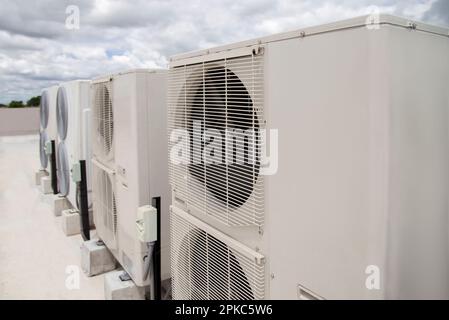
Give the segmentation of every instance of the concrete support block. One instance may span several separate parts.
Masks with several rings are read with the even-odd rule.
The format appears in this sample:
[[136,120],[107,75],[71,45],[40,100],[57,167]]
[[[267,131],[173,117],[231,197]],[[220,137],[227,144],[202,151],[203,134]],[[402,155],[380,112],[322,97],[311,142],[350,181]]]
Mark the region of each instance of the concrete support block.
[[40,187],[43,194],[52,194],[53,192],[51,184],[51,178],[48,176],[44,176],[41,178]]
[[61,216],[62,212],[63,211],[69,209],[73,208],[72,207],[70,203],[67,199],[68,198],[64,197],[58,196],[56,200],[55,198],[53,211],[55,216]]
[[[80,214],[78,210],[73,208],[69,209],[67,209],[62,211],[61,217],[62,217],[61,221],[61,225],[64,233],[68,236],[79,234],[80,234],[81,230],[81,225]],[[91,229],[95,228],[94,227],[93,219],[91,215],[89,217],[89,224]]]
[[41,181],[42,177],[48,176],[49,175],[47,171],[43,170],[40,170],[35,173],[35,183],[37,186],[41,185]]
[[124,272],[123,270],[116,270],[105,274],[104,282],[105,300],[145,300],[145,287],[140,287],[136,286],[132,280],[121,280],[120,277]]
[[88,241],[83,242],[81,249],[81,267],[87,276],[92,276],[104,273],[115,269],[117,265],[116,261],[114,257],[104,244],[100,245],[98,243],[98,239],[93,239]]
[[79,234],[80,234],[80,216],[78,210],[74,209],[65,209],[67,210],[63,210],[61,216],[62,216],[61,223],[62,228],[64,233],[68,236]]

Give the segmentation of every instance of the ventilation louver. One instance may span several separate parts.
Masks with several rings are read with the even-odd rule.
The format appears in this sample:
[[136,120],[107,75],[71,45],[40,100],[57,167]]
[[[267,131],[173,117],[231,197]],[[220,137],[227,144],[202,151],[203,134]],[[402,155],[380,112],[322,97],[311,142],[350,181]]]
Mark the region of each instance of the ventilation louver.
[[58,88],[57,94],[56,111],[57,127],[58,133],[60,140],[65,140],[67,136],[68,120],[68,106],[67,95],[65,87],[62,86]]
[[70,172],[68,155],[66,146],[64,141],[61,141],[58,146],[57,155],[57,171],[58,181],[59,193],[63,196],[67,196],[70,190]]
[[183,212],[171,212],[171,255],[172,281],[174,299],[216,300],[227,299],[256,300],[263,299],[265,295],[264,276],[265,272],[264,263],[264,256],[246,247],[189,215]]
[[93,149],[93,153],[96,158],[105,162],[113,159],[113,136],[114,132],[113,111],[112,100],[111,81],[106,81],[108,82],[97,83],[93,85],[93,126],[94,124],[93,133],[94,140]]
[[47,91],[43,91],[41,96],[40,107],[40,121],[41,127],[42,129],[46,129],[48,125],[49,115],[49,100],[48,93]]
[[101,228],[103,226],[107,229],[102,232],[102,240],[105,241],[109,248],[112,249],[116,248],[117,224],[117,209],[113,178],[114,175],[95,165],[93,167],[93,191],[94,189],[93,198],[95,214],[95,217],[99,217],[100,221],[95,222],[97,228]]
[[39,152],[41,165],[42,169],[46,169],[48,165],[48,156],[46,153],[45,146],[48,140],[48,136],[45,130],[41,130],[40,133]]
[[[172,68],[169,75],[168,118],[169,135],[176,129],[182,129],[189,133],[189,163],[176,165],[170,160],[170,181],[178,198],[183,200],[189,208],[213,216],[226,225],[263,225],[263,201],[264,197],[263,178],[260,174],[260,159],[262,147],[260,132],[265,126],[263,119],[263,55],[250,55],[241,57]],[[170,150],[177,142],[169,141]],[[212,142],[216,148],[211,150]]]

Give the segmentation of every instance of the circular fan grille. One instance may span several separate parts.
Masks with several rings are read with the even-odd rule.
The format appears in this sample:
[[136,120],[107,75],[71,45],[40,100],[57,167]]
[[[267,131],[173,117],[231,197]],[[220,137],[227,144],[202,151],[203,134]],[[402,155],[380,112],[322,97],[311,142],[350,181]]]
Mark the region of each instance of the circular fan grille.
[[67,135],[68,117],[68,103],[67,98],[66,91],[65,87],[59,87],[58,91],[57,92],[57,106],[56,108],[57,126],[59,138],[62,140],[65,140]]
[[107,156],[111,151],[113,140],[114,127],[113,120],[113,114],[112,103],[109,90],[106,86],[102,84],[97,87],[95,94],[95,117],[97,133],[96,135],[97,137],[100,151],[103,156]]
[[110,177],[107,172],[103,170],[99,170],[97,178],[97,188],[98,192],[96,192],[96,201],[98,205],[99,216],[101,216],[103,220],[103,224],[111,231],[115,237],[117,233],[117,210],[115,194],[113,189],[113,185]]
[[48,157],[45,151],[45,146],[48,139],[48,137],[46,131],[40,131],[40,137],[39,150],[41,166],[44,169],[46,169],[48,165]]
[[48,124],[49,112],[49,102],[48,93],[47,91],[43,91],[41,96],[40,105],[40,121],[42,129],[46,129]]
[[63,196],[67,196],[70,190],[70,172],[67,151],[64,142],[60,142],[58,146],[57,155],[58,153],[57,162],[57,175],[58,179],[59,193]]
[[[189,172],[199,181],[205,184],[208,190],[218,199],[232,208],[238,208],[247,201],[253,190],[259,174],[260,165],[258,143],[259,125],[251,97],[241,80],[230,70],[223,67],[212,67],[206,71],[203,79],[196,88],[191,98],[190,112],[187,116],[187,129],[190,135],[191,157]],[[220,131],[222,138],[222,163],[204,163],[203,156],[200,163],[194,163],[194,143],[193,126],[197,123],[202,123],[201,134],[210,129]],[[249,141],[245,140],[243,154],[244,158],[237,161],[237,150],[233,148],[232,153],[225,151],[226,139],[226,130],[241,132],[252,128],[257,141]],[[251,144],[255,150],[255,160],[251,158],[248,150]],[[205,143],[201,141],[201,153],[205,148]]]
[[[199,229],[193,229],[189,233],[182,241],[177,268],[182,268],[182,270],[191,270],[188,274],[188,278],[181,278],[176,281],[181,281],[180,286],[184,288],[191,288],[191,297],[183,297],[192,299],[245,300],[253,300],[254,296],[247,277],[238,260],[230,248],[223,242]],[[205,266],[209,266],[209,271],[207,275],[204,274]],[[209,254],[205,251],[209,248]]]

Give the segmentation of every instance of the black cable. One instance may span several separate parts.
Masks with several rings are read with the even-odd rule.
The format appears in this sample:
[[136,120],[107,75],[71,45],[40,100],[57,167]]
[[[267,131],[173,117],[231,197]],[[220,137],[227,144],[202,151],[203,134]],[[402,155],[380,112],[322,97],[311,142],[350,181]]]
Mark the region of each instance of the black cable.
[[77,205],[80,213],[80,217],[81,235],[85,241],[90,240],[90,224],[88,202],[87,177],[86,170],[86,165],[85,160],[79,160],[81,175],[81,180],[82,181],[78,182],[79,198]]
[[58,194],[58,185],[57,176],[56,157],[56,147],[55,140],[51,140],[51,146],[52,150],[51,157],[51,183],[53,191],[53,194]]
[[152,205],[157,211],[157,240],[155,244],[153,249],[154,279],[154,300],[161,300],[161,197],[153,197],[152,200]]

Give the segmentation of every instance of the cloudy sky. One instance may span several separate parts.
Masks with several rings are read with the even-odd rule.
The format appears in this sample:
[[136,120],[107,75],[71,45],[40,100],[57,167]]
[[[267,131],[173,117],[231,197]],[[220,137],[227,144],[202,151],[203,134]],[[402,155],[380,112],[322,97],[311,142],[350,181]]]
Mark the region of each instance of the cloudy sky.
[[[204,48],[294,29],[372,13],[375,5],[380,11],[445,26],[449,26],[449,0],[380,0],[376,1],[352,0],[327,1],[323,0],[223,0],[219,1],[179,0],[128,1],[124,0],[38,0],[0,0],[0,103],[6,103],[12,100],[26,100],[31,96],[39,94],[42,88],[65,81],[78,78],[90,78],[102,74],[135,67],[166,67],[169,55]],[[72,12],[70,5],[76,5],[80,13],[79,29],[73,29],[73,21],[69,17]],[[69,29],[66,23],[68,17]]]

